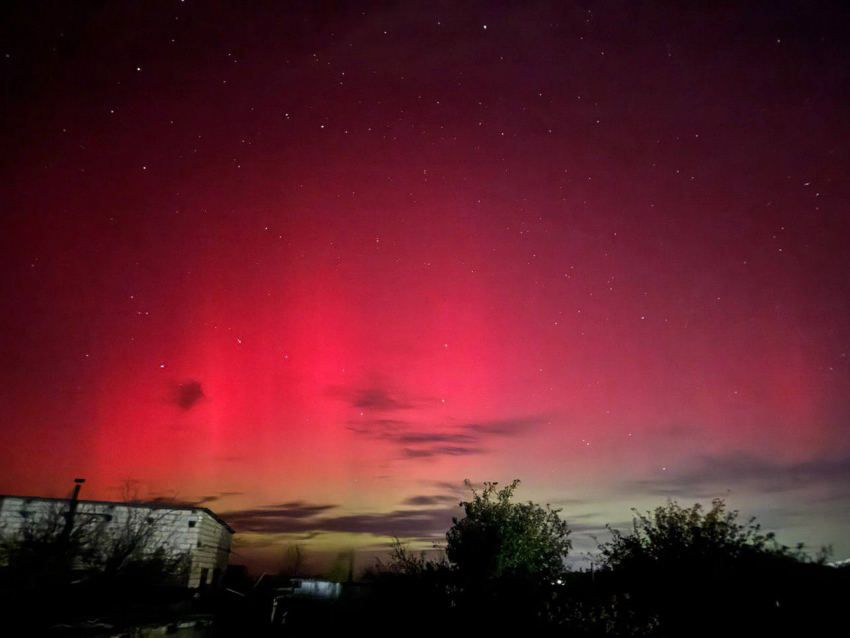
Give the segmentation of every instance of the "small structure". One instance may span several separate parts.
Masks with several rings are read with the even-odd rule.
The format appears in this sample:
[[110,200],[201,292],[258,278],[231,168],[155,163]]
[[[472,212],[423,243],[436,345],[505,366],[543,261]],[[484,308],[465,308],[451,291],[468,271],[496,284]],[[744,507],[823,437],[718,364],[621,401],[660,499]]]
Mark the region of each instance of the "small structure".
[[335,600],[339,598],[343,586],[337,582],[326,581],[314,579],[306,579],[298,578],[292,580],[292,590],[291,595],[295,597],[303,597],[317,599]]
[[103,534],[126,534],[128,529],[143,536],[145,544],[176,557],[186,555],[190,561],[185,587],[215,590],[221,586],[229,558],[233,529],[215,513],[204,507],[152,502],[120,502],[0,495],[0,536],[19,534],[26,528],[59,515],[67,520],[96,521]]
[[300,600],[302,606],[305,602],[312,605],[317,603],[323,605],[337,601],[340,597],[342,590],[342,584],[336,582],[304,578],[295,578],[290,580],[290,586],[275,589],[272,600],[271,621],[272,626],[281,626],[285,624],[292,608]]

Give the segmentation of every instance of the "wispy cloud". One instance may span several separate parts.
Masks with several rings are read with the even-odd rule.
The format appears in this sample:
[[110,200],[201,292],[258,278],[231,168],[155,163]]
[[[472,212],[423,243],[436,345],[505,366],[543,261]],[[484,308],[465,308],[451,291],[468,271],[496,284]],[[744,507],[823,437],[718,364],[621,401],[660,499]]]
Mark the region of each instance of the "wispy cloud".
[[403,455],[410,459],[434,457],[435,456],[465,456],[482,454],[487,451],[483,448],[452,446],[439,445],[419,448],[403,448]]
[[300,501],[291,502],[229,512],[225,515],[227,522],[243,531],[252,531],[257,532],[280,531],[298,532],[314,529],[312,519],[339,506],[332,504],[311,504]]
[[[298,501],[276,505],[270,505],[222,513],[223,518],[239,532],[250,532],[258,536],[298,535],[305,540],[323,533],[367,534],[379,537],[395,537],[428,541],[439,540],[451,528],[453,517],[463,517],[458,496],[440,493],[415,495],[404,500],[400,507],[388,512],[370,512],[351,514],[333,515],[338,506],[330,504],[311,504]],[[596,522],[600,516],[593,514],[565,517],[574,533],[597,535],[606,532],[605,522]],[[260,539],[258,543],[268,543]]]
[[223,491],[210,495],[206,495],[196,498],[183,498],[174,493],[165,493],[167,494],[153,493],[149,494],[144,497],[136,497],[131,500],[142,502],[149,502],[164,505],[171,505],[185,507],[195,507],[206,506],[227,497],[243,495],[243,492],[233,492]]
[[517,436],[545,421],[545,417],[532,415],[524,417],[469,423],[462,427],[479,435]]
[[222,513],[225,520],[240,532],[250,532],[268,534],[314,534],[322,532],[360,533],[380,536],[396,536],[408,538],[425,538],[443,534],[452,525],[452,517],[458,514],[458,507],[409,508],[383,513],[369,513],[335,516],[325,515],[338,506],[334,505],[311,505],[299,502],[294,502]]
[[428,495],[418,495],[407,498],[403,501],[403,505],[412,506],[431,506],[441,504],[459,503],[459,497],[452,494],[430,494]]
[[206,505],[220,500],[227,497],[234,496],[238,496],[243,494],[243,492],[219,492],[214,495],[208,495],[200,497],[196,502],[197,505]]
[[412,459],[429,458],[439,456],[466,456],[487,453],[486,441],[494,437],[509,437],[522,435],[529,429],[544,421],[543,417],[529,416],[510,419],[454,424],[439,428],[425,426],[409,421],[394,419],[362,419],[349,421],[348,429],[361,436],[390,443],[397,446],[401,458]]
[[717,490],[754,489],[762,493],[778,493],[818,486],[850,486],[850,457],[819,458],[796,462],[780,462],[743,451],[737,451],[721,455],[705,455],[697,457],[690,462],[687,468],[664,477],[638,481],[634,485],[641,491],[652,494],[703,496],[717,495]]
[[401,410],[407,410],[417,407],[417,402],[413,400],[404,393],[377,382],[361,387],[349,386],[328,386],[328,394],[335,398],[345,401],[355,408],[379,412],[385,412]]

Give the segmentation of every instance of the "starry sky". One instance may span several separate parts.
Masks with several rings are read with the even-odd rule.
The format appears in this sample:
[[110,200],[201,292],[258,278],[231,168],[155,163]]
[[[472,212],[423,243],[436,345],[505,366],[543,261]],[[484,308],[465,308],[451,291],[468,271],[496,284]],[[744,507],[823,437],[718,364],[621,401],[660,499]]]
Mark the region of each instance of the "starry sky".
[[0,493],[62,495],[82,475],[88,498],[115,498],[128,480],[150,497],[205,504],[238,529],[236,561],[271,567],[294,541],[318,558],[353,548],[366,557],[395,534],[423,547],[444,534],[463,494],[462,481],[523,481],[518,497],[552,503],[572,525],[578,564],[607,524],[625,525],[634,506],[645,510],[673,498],[687,504],[720,496],[790,542],[834,545],[837,559],[850,557],[850,278],[848,196],[850,13],[838,3],[442,2],[5,2],[0,26],[2,109],[0,276]]

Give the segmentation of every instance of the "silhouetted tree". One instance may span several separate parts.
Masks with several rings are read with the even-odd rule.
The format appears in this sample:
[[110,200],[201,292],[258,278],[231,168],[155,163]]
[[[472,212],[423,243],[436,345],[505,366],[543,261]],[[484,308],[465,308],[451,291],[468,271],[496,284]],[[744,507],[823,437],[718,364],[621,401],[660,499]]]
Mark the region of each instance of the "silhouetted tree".
[[24,598],[37,592],[54,590],[69,585],[75,571],[86,570],[96,563],[97,547],[90,541],[100,523],[99,519],[78,512],[73,527],[68,533],[64,533],[69,521],[69,509],[66,504],[57,502],[48,504],[44,511],[26,514],[26,523],[13,534],[0,529],[0,585],[5,593],[14,599]]
[[[169,586],[184,585],[190,563],[188,554],[175,551],[171,544],[175,528],[165,522],[172,509],[134,506],[108,515],[79,508],[71,523],[69,503],[58,500],[25,514],[25,524],[15,531],[0,530],[0,597],[22,614],[30,612],[34,624],[46,624],[75,615],[90,613],[103,614],[124,605],[182,594],[182,590],[170,590]],[[46,607],[44,600],[52,601]]]
[[452,527],[447,534],[446,555],[465,583],[481,585],[505,579],[526,581],[526,583],[554,584],[565,572],[564,561],[571,548],[569,527],[559,516],[559,511],[532,503],[515,503],[511,500],[520,481],[516,480],[499,490],[497,483],[485,483],[484,489],[479,492],[467,480],[466,484],[472,491],[472,500],[462,503],[466,516],[460,519],[454,518]]
[[179,585],[188,577],[190,558],[187,553],[174,551],[172,544],[176,535],[176,528],[168,524],[168,519],[173,510],[160,507],[146,507],[137,505],[123,511],[110,521],[102,521],[90,530],[86,542],[93,547],[93,566],[97,568],[99,580],[114,583],[126,583],[132,586]]
[[430,555],[425,551],[416,552],[398,537],[394,537],[390,545],[389,556],[386,562],[379,559],[375,570],[371,571],[370,575],[385,574],[412,579],[420,578],[424,573],[438,569],[450,570],[450,566],[445,557],[445,553],[440,551],[438,555]]
[[778,544],[773,533],[763,533],[753,517],[747,523],[738,523],[738,510],[727,511],[723,500],[715,499],[710,510],[704,513],[701,503],[685,509],[674,501],[643,514],[634,511],[633,532],[625,534],[618,530],[612,530],[613,540],[599,547],[601,563],[607,567],[628,568],[634,563],[679,561],[683,559],[713,562],[765,554],[801,557],[802,545],[793,550]]
[[[719,618],[739,631],[776,631],[809,615],[801,612],[800,601],[807,597],[805,581],[815,587],[811,578],[819,579],[826,568],[809,560],[800,544],[794,548],[779,544],[772,533],[764,533],[753,518],[740,523],[738,510],[727,510],[724,501],[717,499],[706,512],[700,504],[685,508],[673,501],[650,512],[634,514],[632,532],[612,531],[613,539],[599,546],[600,584],[618,596],[621,608],[656,628],[655,636],[704,635],[720,629]],[[721,615],[708,625],[696,622],[710,609]],[[800,629],[804,629],[816,617],[812,616]]]
[[512,500],[519,481],[515,481],[500,489],[497,483],[484,483],[484,490],[478,491],[467,480],[466,485],[472,490],[472,499],[461,503],[466,517],[453,519],[453,525],[447,534],[446,554],[452,568],[458,588],[457,603],[466,615],[466,621],[472,625],[493,630],[519,626],[529,630],[547,622],[549,607],[566,571],[564,561],[571,548],[569,526],[559,516],[559,510],[529,502],[517,503]]
[[500,489],[495,483],[485,483],[483,491],[472,490],[472,500],[462,503],[466,517],[455,519],[447,535],[446,556],[434,558],[424,552],[417,553],[395,538],[389,560],[369,575],[381,594],[370,614],[382,614],[391,626],[414,621],[420,630],[451,626],[459,631],[499,635],[514,631],[520,635],[631,636],[778,635],[789,628],[797,635],[824,635],[835,609],[839,609],[850,588],[850,570],[825,566],[828,550],[809,560],[802,547],[783,546],[751,519],[743,522],[718,499],[707,512],[700,504],[685,508],[674,502],[642,514],[635,511],[632,531],[612,530],[612,540],[599,546],[596,572],[568,572],[563,563],[570,549],[569,529],[556,510],[531,503],[514,503],[513,497],[518,481]]

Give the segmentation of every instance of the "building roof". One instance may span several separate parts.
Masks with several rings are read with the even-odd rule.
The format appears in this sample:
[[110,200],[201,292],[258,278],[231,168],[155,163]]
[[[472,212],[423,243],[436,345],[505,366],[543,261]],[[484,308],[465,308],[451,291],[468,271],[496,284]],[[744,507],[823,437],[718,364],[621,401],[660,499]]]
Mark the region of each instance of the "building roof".
[[[175,503],[163,501],[114,501],[79,499],[79,504],[94,504],[127,507],[142,507],[150,509],[183,510],[198,511],[203,512],[209,515],[215,520],[226,528],[232,535],[236,531],[213,511],[206,507],[183,503]],[[9,498],[19,499],[27,501],[44,501],[55,502],[64,501],[69,502],[73,499],[65,498],[0,494],[0,501]]]

